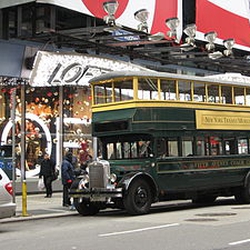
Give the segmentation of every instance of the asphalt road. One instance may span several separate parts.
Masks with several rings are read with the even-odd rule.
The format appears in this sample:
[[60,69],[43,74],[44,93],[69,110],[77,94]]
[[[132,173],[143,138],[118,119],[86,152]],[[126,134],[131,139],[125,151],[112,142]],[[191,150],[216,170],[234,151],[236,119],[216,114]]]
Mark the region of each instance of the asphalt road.
[[0,224],[0,248],[4,250],[93,250],[150,250],[154,249],[161,250],[250,250],[250,205],[241,205],[235,204],[233,200],[227,199],[216,202],[216,205],[203,207],[197,207],[188,202],[169,202],[162,204],[153,207],[150,214],[142,216],[129,216],[125,212],[117,210],[109,210],[101,212],[97,216],[85,217],[75,214],[66,217],[24,221]]

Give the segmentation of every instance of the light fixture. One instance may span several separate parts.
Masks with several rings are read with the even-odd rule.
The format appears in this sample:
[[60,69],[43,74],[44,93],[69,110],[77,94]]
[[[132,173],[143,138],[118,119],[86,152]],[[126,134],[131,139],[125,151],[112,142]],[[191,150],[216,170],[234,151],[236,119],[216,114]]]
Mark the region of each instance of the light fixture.
[[151,35],[147,38],[151,41],[158,41],[164,39],[164,33],[160,32],[158,32],[156,33]]
[[145,9],[140,9],[142,10],[139,10],[134,13],[134,17],[137,21],[142,22],[138,25],[138,29],[139,31],[143,31],[148,33],[148,26],[147,21],[149,16],[149,12]]
[[187,43],[193,46],[194,46],[195,39],[194,39],[196,35],[197,27],[195,24],[189,24],[189,26],[188,24],[184,30],[184,32],[188,37],[185,39],[186,43]]
[[210,59],[215,60],[220,58],[224,55],[219,51],[214,52],[210,53],[209,52],[208,56]]
[[194,24],[188,24],[184,30],[183,32],[188,36],[185,39],[185,43],[181,45],[181,49],[185,51],[189,51],[195,48],[196,47],[195,43],[195,39],[197,28],[198,27]]
[[177,34],[177,31],[176,30],[178,26],[180,23],[179,19],[175,17],[171,18],[166,19],[165,23],[170,30],[167,32],[167,36],[173,38],[175,38]]
[[217,33],[214,31],[213,31],[206,33],[204,36],[205,38],[208,42],[209,43],[205,45],[207,46],[205,46],[208,51],[210,51],[214,49],[215,49],[215,43],[214,45],[215,40],[217,37]]
[[104,11],[109,15],[104,16],[103,20],[107,23],[105,24],[111,25],[109,26],[114,26],[115,24],[115,16],[114,16],[117,10],[119,5],[118,1],[107,1],[109,2],[105,2],[103,3],[103,7]]
[[235,40],[232,38],[228,39],[227,39],[223,41],[223,44],[226,48],[227,49],[223,51],[224,55],[227,56],[233,55],[232,54],[232,49],[235,43]]

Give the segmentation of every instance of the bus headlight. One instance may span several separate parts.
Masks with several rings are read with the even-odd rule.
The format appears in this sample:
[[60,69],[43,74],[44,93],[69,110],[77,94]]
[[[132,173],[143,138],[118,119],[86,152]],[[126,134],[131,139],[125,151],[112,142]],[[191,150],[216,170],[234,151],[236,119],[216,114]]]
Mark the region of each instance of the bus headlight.
[[87,184],[89,183],[89,175],[84,175],[80,181],[78,187],[80,189],[86,189],[87,188],[86,185]]
[[113,174],[110,174],[109,178],[111,183],[114,183],[117,179],[117,178],[116,174],[112,173]]

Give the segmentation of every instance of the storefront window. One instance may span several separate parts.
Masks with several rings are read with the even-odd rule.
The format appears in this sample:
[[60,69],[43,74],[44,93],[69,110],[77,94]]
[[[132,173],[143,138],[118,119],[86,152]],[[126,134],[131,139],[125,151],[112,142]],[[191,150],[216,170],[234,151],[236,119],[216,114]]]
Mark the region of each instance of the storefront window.
[[[87,87],[83,88],[64,87],[63,92],[63,114],[60,114],[59,103],[59,91],[58,87],[44,88],[36,88],[27,86],[25,91],[26,107],[26,121],[25,125],[26,129],[26,152],[25,161],[26,170],[34,175],[38,175],[39,167],[42,156],[45,152],[49,152],[54,159],[58,158],[57,154],[59,123],[60,117],[63,117],[63,154],[70,150],[74,155],[75,167],[78,167],[86,161],[92,153],[91,122],[90,91]],[[12,123],[10,119],[12,110],[11,103],[13,103],[11,99],[11,94],[12,88],[2,86],[0,89],[0,127],[1,145],[12,144]],[[17,161],[17,173],[20,168],[20,160],[21,150],[20,146],[21,134],[21,94],[20,87],[16,87],[15,101],[16,105],[15,109],[16,121],[15,138]]]

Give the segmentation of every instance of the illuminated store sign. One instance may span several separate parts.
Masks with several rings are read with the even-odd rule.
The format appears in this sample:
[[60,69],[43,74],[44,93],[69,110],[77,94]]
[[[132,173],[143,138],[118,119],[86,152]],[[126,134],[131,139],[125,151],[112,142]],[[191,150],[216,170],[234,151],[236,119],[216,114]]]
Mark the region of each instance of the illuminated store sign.
[[58,53],[38,51],[34,64],[34,69],[32,70],[30,82],[32,86],[38,87],[51,86],[62,86],[66,85],[81,86],[88,86],[88,81],[92,78],[101,74],[111,71],[121,71],[125,70],[136,71],[147,70],[147,69],[133,64],[101,57],[97,57],[88,55],[81,55],[74,53]]

